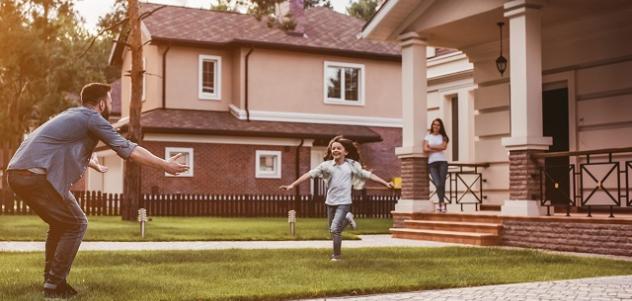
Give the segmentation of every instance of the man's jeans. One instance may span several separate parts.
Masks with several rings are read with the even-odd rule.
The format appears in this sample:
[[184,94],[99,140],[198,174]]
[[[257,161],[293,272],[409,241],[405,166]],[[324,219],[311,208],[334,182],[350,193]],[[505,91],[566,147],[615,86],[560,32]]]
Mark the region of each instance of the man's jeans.
[[65,281],[83,238],[85,232],[87,228],[87,219],[85,214],[81,209],[73,195],[69,191],[63,199],[46,179],[46,175],[34,174],[23,170],[15,171],[9,170],[8,175],[9,185],[18,196],[22,198],[35,213],[49,225],[48,235],[45,247],[45,266],[44,275],[47,286],[55,286]]
[[445,161],[438,161],[429,164],[429,170],[431,177],[431,179],[436,188],[437,195],[440,203],[443,203],[445,200],[445,183],[448,170],[448,163]]
[[346,218],[346,214],[351,211],[350,210],[351,205],[327,205],[327,212],[330,230],[331,235],[332,233],[333,247],[333,256],[341,256],[341,247],[342,239],[341,234],[345,227],[347,226],[348,222]]

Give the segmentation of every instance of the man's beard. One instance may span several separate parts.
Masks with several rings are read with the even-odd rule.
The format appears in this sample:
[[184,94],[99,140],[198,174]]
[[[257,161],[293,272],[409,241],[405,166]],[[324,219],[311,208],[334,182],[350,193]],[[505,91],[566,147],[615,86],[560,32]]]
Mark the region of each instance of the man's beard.
[[108,120],[108,119],[110,115],[110,110],[107,105],[106,105],[105,109],[101,112],[101,114],[104,119]]

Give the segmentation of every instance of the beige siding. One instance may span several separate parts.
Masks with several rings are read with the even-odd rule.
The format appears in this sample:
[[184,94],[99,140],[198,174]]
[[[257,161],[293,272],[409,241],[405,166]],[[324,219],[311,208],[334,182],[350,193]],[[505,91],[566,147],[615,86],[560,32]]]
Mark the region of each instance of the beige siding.
[[[400,63],[388,61],[378,61],[282,51],[255,49],[250,56],[249,86],[250,104],[250,109],[258,111],[289,112],[316,114],[330,114],[356,116],[367,116],[393,118],[401,118],[401,110]],[[345,63],[363,64],[365,69],[365,106],[354,106],[331,104],[324,103],[324,65],[325,61]]]

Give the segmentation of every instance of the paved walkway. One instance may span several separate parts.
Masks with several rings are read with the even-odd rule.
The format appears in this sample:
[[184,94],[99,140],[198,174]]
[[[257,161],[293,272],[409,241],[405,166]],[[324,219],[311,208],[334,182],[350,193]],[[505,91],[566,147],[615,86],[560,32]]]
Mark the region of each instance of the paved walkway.
[[306,301],[339,300],[348,301],[352,300],[361,301],[414,301],[418,300],[449,301],[455,300],[488,301],[506,300],[517,301],[542,300],[605,301],[632,301],[632,276],[615,276],[611,277],[588,278],[576,280],[525,283],[504,285],[485,286],[454,289],[435,290],[388,294],[361,296],[302,300]]
[[[331,248],[331,240],[319,240],[315,241],[209,241],[169,242],[83,242],[79,250],[86,251],[129,251],[152,250],[202,250],[225,249],[293,249],[316,248]],[[422,241],[392,238],[390,235],[360,235],[361,240],[346,240],[342,243],[344,248],[388,247],[431,247],[456,246],[456,244],[428,241]],[[0,251],[22,252],[31,251],[44,251],[44,242],[0,242]]]

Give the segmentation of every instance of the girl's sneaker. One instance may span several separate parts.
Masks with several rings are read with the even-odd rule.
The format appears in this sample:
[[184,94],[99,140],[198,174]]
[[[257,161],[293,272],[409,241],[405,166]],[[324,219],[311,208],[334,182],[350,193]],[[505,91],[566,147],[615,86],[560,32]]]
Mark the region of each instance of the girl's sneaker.
[[354,215],[350,212],[348,212],[345,217],[353,229],[355,229],[357,228],[357,224],[355,220],[354,219]]

